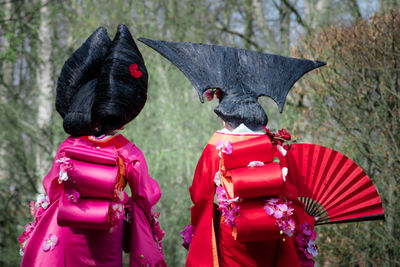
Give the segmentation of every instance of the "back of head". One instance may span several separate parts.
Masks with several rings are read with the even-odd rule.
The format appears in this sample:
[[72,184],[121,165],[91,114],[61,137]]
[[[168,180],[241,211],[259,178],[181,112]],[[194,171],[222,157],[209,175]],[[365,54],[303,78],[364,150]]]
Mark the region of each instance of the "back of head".
[[[62,69],[57,85],[56,109],[64,119],[63,125],[66,132],[73,136],[99,135],[108,133],[121,127],[137,116],[143,107],[146,100],[147,90],[147,71],[141,55],[126,26],[120,25],[113,41],[109,39],[106,29],[101,27],[96,30],[85,42],[65,63]],[[135,63],[137,67],[136,71],[130,71]]]
[[56,109],[64,119],[63,125],[65,131],[73,136],[89,135],[93,133],[93,124],[91,118],[91,110],[94,98],[94,88],[105,56],[108,52],[111,42],[108,36],[106,28],[100,27],[78,48],[64,64],[57,83]]
[[148,74],[142,56],[135,43],[128,29],[125,25],[120,25],[113,41],[109,52],[103,63],[100,75],[95,92],[95,99],[92,111],[92,117],[94,121],[100,125],[100,132],[105,133],[111,130],[120,128],[136,117],[142,109],[147,99],[147,92]]

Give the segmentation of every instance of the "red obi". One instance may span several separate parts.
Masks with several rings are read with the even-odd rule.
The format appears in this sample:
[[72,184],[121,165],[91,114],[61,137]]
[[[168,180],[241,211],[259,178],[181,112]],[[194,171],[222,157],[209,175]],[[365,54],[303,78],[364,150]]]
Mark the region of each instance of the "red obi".
[[232,144],[232,153],[228,154],[222,153],[222,156],[225,170],[229,171],[229,170],[248,166],[249,163],[253,161],[269,162],[273,161],[272,149],[272,145],[270,140],[267,135],[262,135],[262,136],[248,140],[237,142]]
[[268,215],[264,209],[265,201],[261,200],[244,200],[240,205],[240,211],[239,216],[235,219],[236,229],[236,240],[243,242],[249,242],[269,240],[275,240],[281,238],[280,230],[276,224],[276,219],[272,216]]
[[277,226],[275,217],[268,215],[264,209],[266,203],[265,199],[271,197],[278,197],[284,194],[285,182],[282,171],[282,166],[278,163],[273,162],[273,153],[271,141],[268,136],[264,135],[256,138],[232,144],[232,153],[228,155],[222,152],[222,164],[221,169],[226,170],[224,176],[232,180],[234,196],[242,199],[239,203],[240,209],[238,217],[235,220],[235,237],[238,241],[245,242],[250,242],[268,240],[275,240],[281,237],[280,230]]
[[282,173],[282,167],[278,163],[272,162],[273,163],[268,163],[263,166],[249,167],[239,168],[230,170],[229,173],[232,179],[234,191],[234,195],[244,199],[257,198],[269,196],[277,196],[282,195],[284,187],[284,181]]
[[[109,217],[110,206],[114,198],[114,192],[119,170],[118,167],[118,155],[114,148],[104,148],[100,149],[81,147],[72,147],[64,150],[68,163],[67,171],[68,180],[64,182],[64,192],[61,200],[57,219],[60,226],[78,227],[96,229],[109,229]],[[73,190],[77,190],[80,196],[79,199],[71,200],[69,193]]]

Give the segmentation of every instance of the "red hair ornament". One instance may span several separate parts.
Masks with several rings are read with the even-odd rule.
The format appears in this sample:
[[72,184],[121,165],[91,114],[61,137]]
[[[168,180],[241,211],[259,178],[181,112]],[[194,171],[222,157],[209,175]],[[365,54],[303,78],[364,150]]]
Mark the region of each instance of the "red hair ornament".
[[135,78],[139,78],[144,74],[138,69],[138,65],[136,64],[131,64],[129,67],[130,74]]

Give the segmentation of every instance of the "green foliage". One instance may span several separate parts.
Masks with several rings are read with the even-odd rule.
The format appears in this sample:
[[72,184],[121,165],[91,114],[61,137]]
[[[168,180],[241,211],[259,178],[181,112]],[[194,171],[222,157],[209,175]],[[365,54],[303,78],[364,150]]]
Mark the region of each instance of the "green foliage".
[[[308,122],[303,130],[315,136],[316,140],[325,145],[333,147],[349,156],[365,170],[376,186],[383,202],[386,221],[319,227],[321,252],[320,262],[329,262],[335,265],[346,265],[362,263],[372,266],[381,265],[396,266],[400,264],[400,230],[400,214],[399,210],[400,202],[398,187],[400,180],[400,84],[400,15],[398,11],[392,11],[386,14],[375,15],[368,20],[360,20],[355,25],[334,26],[305,40],[303,45],[296,49],[296,55],[326,60],[329,64],[318,72],[318,76],[304,84],[303,96],[311,99],[309,106],[298,107]],[[312,96],[305,94],[307,90],[312,92]]]

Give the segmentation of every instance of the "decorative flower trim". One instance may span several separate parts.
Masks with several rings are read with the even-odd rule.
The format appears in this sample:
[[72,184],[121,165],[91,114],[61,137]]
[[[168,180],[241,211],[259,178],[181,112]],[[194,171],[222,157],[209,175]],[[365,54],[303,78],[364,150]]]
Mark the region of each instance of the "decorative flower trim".
[[25,248],[28,240],[29,240],[32,233],[36,226],[37,222],[37,218],[49,207],[50,203],[49,197],[45,194],[39,194],[37,197],[36,201],[31,201],[30,204],[30,212],[33,217],[34,217],[34,221],[25,225],[25,231],[19,236],[18,241],[20,244],[20,249],[19,253],[22,257],[24,254]]
[[58,181],[60,185],[63,182],[67,181],[69,178],[67,172],[72,166],[73,165],[69,162],[70,160],[70,158],[69,158],[65,156],[62,157],[56,161],[59,165],[60,168]]
[[286,179],[288,172],[288,168],[287,167],[283,167],[282,170],[282,174],[284,182],[286,181]]
[[[282,153],[283,156],[285,156],[288,149],[290,149],[290,144],[286,144],[290,141],[291,141],[291,136],[289,132],[285,129],[282,129],[277,132],[279,133],[271,133],[269,129],[264,126],[262,126],[262,127],[270,139],[271,139],[272,145],[274,145],[278,146],[278,150]],[[295,140],[292,142],[296,142]],[[280,145],[281,148],[279,148]]]
[[221,186],[221,178],[220,173],[218,170],[215,174],[214,179],[214,183],[215,183],[217,187]]
[[39,194],[35,202],[31,201],[30,204],[30,212],[33,217],[35,217],[41,209],[46,210],[50,204],[50,202],[49,197],[45,194]]
[[115,232],[118,227],[120,221],[126,219],[125,212],[125,206],[128,202],[129,198],[127,194],[123,189],[119,189],[116,187],[114,191],[114,199],[111,205],[110,224],[110,233]]
[[130,74],[135,78],[139,78],[144,74],[138,69],[138,65],[136,64],[131,64],[129,67]]
[[30,238],[31,234],[33,231],[36,225],[36,221],[33,222],[29,223],[26,225],[25,226],[25,231],[19,236],[18,241],[20,244],[20,249],[19,253],[22,257],[24,254],[24,253],[27,242]]
[[216,143],[216,149],[219,150],[220,150],[219,155],[221,158],[221,152],[226,154],[228,155],[232,153],[233,151],[232,145],[230,141],[225,142],[221,140]]
[[217,99],[221,99],[222,93],[223,92],[219,89],[209,89],[204,92],[204,96],[206,97],[207,101],[212,101],[214,97],[214,95],[215,95]]
[[294,209],[290,207],[291,202],[286,202],[278,198],[272,198],[268,200],[267,199],[264,209],[268,215],[272,216],[276,218],[276,224],[279,229],[281,234],[285,234],[290,237],[295,233],[295,222],[293,218],[291,218]]
[[160,215],[160,212],[158,212],[156,206],[153,206],[151,210],[151,214],[152,216],[151,221],[151,225],[154,239],[158,248],[161,253],[163,253],[162,240],[165,235],[165,231],[163,231],[160,227],[158,219]]
[[80,197],[80,194],[78,190],[74,189],[70,190],[66,190],[66,193],[68,197],[68,200],[73,203],[77,203]]
[[317,233],[313,231],[311,225],[310,225],[306,222],[301,225],[299,225],[299,228],[301,232],[297,234],[296,239],[298,243],[298,249],[302,252],[304,252],[300,254],[300,261],[303,266],[314,266],[314,262],[312,259],[313,257],[318,255],[317,246],[315,245],[315,241],[317,237]]
[[218,186],[216,189],[217,195],[217,201],[219,204],[218,210],[220,210],[225,219],[225,223],[230,226],[235,226],[235,219],[238,215],[240,210],[240,206],[235,203],[240,201],[239,197],[237,197],[233,199],[228,199],[227,194],[225,190],[222,186]]
[[24,253],[27,241],[25,241],[19,246],[21,246],[19,252],[19,254],[21,257],[24,256]]
[[57,236],[53,234],[49,234],[48,238],[43,241],[42,246],[43,251],[47,252],[51,250],[54,250],[55,247],[58,243],[58,238]]
[[138,263],[140,267],[148,267],[152,266],[150,264],[150,262],[148,258],[143,255],[145,254],[140,254],[139,256],[138,254],[137,263]]
[[186,226],[184,230],[180,232],[181,238],[182,238],[184,242],[183,242],[182,246],[188,250],[191,242],[194,235],[195,227],[191,225],[186,225]]
[[277,148],[280,153],[284,156],[286,156],[287,152],[287,150],[280,145],[277,145]]
[[248,165],[247,167],[253,167],[264,166],[264,163],[260,161],[251,161]]

